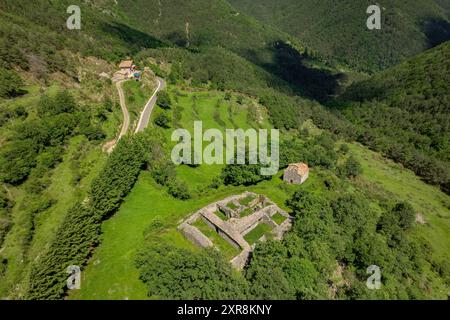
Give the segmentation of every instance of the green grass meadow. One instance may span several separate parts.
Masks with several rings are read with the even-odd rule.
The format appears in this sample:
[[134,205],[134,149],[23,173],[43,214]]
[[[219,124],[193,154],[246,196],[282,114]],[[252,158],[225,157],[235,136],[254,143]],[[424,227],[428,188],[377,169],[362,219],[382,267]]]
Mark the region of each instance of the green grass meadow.
[[[214,189],[209,187],[213,179],[220,174],[223,165],[201,165],[195,168],[184,165],[177,167],[177,178],[187,183],[194,196],[190,200],[182,201],[171,197],[165,188],[157,184],[146,170],[142,172],[136,184],[117,213],[102,225],[103,232],[101,244],[95,251],[92,258],[82,272],[82,290],[69,292],[69,299],[148,299],[146,287],[139,279],[139,273],[135,266],[135,254],[145,245],[151,245],[152,241],[160,243],[167,243],[178,247],[199,250],[176,229],[179,223],[190,214],[210,203],[232,195],[248,191],[266,195],[280,207],[287,210],[285,202],[294,191],[301,189],[317,192],[324,192],[325,186],[321,174],[321,169],[311,168],[309,179],[301,186],[283,184],[281,171],[271,179],[250,187],[234,187],[230,186]],[[447,256],[450,243],[448,231],[450,226],[448,204],[449,198],[433,187],[427,185],[409,171],[400,168],[358,145],[352,144],[351,150],[361,162],[364,170],[360,183],[377,185],[383,189],[383,193],[390,193],[393,199],[408,200],[427,219],[427,224],[417,226],[416,231],[417,236],[424,236],[431,241],[438,254]],[[244,128],[270,128],[265,109],[259,111],[263,118],[260,123],[249,115],[249,108],[256,103],[247,98],[242,105],[236,103],[234,97],[229,101],[224,100],[224,94],[219,92],[189,92],[168,88],[175,105],[170,112],[173,128],[164,130],[168,140],[174,127],[181,127],[192,131],[194,121],[199,120],[203,121],[203,128],[232,128],[236,126]],[[253,243],[262,235],[258,228],[254,233],[247,235]],[[228,258],[233,249],[227,250],[221,249]],[[152,117],[163,111],[156,107]],[[147,130],[156,130],[156,126],[152,123]]]

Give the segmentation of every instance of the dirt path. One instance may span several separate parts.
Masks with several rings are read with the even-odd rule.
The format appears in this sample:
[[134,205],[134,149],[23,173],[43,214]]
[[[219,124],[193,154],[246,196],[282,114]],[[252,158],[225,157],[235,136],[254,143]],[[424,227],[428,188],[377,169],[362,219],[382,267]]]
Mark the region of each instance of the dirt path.
[[124,120],[123,121],[122,127],[121,131],[117,140],[120,140],[127,132],[129,127],[130,119],[129,113],[127,108],[126,105],[124,93],[122,87],[122,83],[128,80],[124,80],[116,83],[116,85],[119,95],[120,104],[122,111]]
[[122,86],[122,83],[129,80],[123,80],[116,82],[116,87],[119,95],[119,99],[122,112],[123,116],[123,122],[121,130],[118,137],[115,139],[108,142],[103,146],[103,150],[107,152],[107,153],[111,153],[114,149],[117,143],[128,131],[130,120],[130,118],[128,110],[126,106],[125,98]]

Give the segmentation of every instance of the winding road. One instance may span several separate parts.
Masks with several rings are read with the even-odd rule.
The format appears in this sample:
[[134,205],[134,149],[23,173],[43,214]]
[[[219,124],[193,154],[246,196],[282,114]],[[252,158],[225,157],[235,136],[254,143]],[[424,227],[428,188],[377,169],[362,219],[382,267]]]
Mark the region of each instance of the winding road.
[[157,93],[162,90],[164,90],[166,86],[165,82],[162,78],[156,77],[156,79],[158,83],[156,90],[148,101],[141,113],[139,121],[136,128],[135,133],[142,132],[148,125],[151,114],[155,104],[157,100]]
[[[121,80],[116,82],[116,86],[119,96],[120,104],[123,115],[123,122],[120,134],[117,138],[105,144],[104,149],[107,153],[111,153],[119,140],[125,135],[127,134],[130,124],[130,117],[129,112],[126,106],[125,96],[123,90],[122,83],[129,80]],[[135,133],[142,132],[148,125],[151,114],[155,104],[157,100],[157,93],[160,91],[165,89],[166,85],[165,81],[161,77],[156,77],[157,87],[152,95],[144,107],[140,115],[138,123],[136,127]]]

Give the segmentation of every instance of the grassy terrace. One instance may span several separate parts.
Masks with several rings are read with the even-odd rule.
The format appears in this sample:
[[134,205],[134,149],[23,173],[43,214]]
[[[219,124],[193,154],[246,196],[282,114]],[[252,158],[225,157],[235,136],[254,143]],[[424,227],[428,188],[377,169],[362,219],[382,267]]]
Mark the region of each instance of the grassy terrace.
[[239,254],[240,250],[239,250],[233,246],[224,239],[201,219],[198,219],[193,225],[201,231],[204,235],[208,237],[219,250],[223,253],[226,258],[230,260],[234,257]]
[[252,214],[254,211],[253,212],[252,208],[248,208],[244,210],[240,213],[240,218],[242,218]]
[[279,225],[283,223],[286,219],[287,218],[281,215],[281,214],[277,212],[277,213],[272,216],[272,220]]
[[246,206],[254,199],[255,199],[255,197],[251,195],[248,196],[244,198],[239,201],[240,204]]
[[244,237],[245,240],[251,245],[255,243],[264,235],[270,232],[273,229],[268,224],[261,222],[251,231],[246,235]]

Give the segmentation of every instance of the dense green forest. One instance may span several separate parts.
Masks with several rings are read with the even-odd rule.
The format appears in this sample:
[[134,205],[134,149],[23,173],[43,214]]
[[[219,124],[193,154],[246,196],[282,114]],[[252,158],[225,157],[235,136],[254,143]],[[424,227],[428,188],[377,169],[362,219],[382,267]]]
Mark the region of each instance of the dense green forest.
[[365,71],[380,70],[398,63],[408,57],[414,56],[424,50],[450,39],[450,24],[448,18],[449,1],[422,0],[414,1],[380,1],[376,2],[382,7],[382,29],[378,31],[370,31],[365,27],[367,18],[366,9],[374,3],[366,0],[324,1],[302,0],[283,0],[279,1],[263,0],[258,1],[246,0],[228,0],[233,6],[242,11],[284,31],[301,40],[304,45],[318,52],[328,61],[352,66]]
[[346,92],[340,97],[338,103],[341,113],[355,125],[355,138],[359,141],[372,148],[383,152],[393,159],[412,169],[429,183],[440,185],[449,194],[450,178],[449,159],[450,153],[450,124],[449,120],[450,104],[450,41],[404,63],[376,75],[368,80],[356,83],[348,88]]
[[[65,27],[66,7],[74,1],[38,1],[5,0],[0,3],[0,271],[0,298],[59,299],[67,296],[65,265],[77,264],[83,267],[93,264],[92,256],[102,247],[102,225],[120,210],[128,196],[145,175],[155,184],[144,195],[158,194],[152,206],[166,202],[177,208],[187,204],[191,210],[207,199],[251,188],[274,194],[278,203],[294,215],[294,225],[283,241],[270,241],[257,245],[251,260],[242,273],[233,270],[221,253],[195,250],[159,236],[168,230],[175,231],[175,222],[165,225],[159,220],[145,220],[147,234],[156,235],[132,246],[141,248],[135,256],[127,257],[134,265],[148,297],[187,299],[445,299],[448,295],[450,272],[448,256],[437,243],[447,243],[448,234],[433,233],[448,216],[448,198],[423,205],[433,213],[423,227],[414,221],[421,215],[411,194],[405,198],[363,180],[363,165],[351,149],[357,141],[411,169],[428,183],[449,192],[450,42],[442,43],[450,37],[448,0],[385,3],[384,28],[378,35],[356,25],[365,25],[367,1],[293,1],[195,0],[127,1],[101,0],[81,2],[82,30],[69,30]],[[262,128],[259,117],[282,132],[280,161],[282,169],[292,162],[306,161],[313,172],[310,185],[297,187],[283,185],[280,177],[261,177],[258,165],[229,165],[209,170],[202,166],[175,166],[170,160],[167,132],[199,117],[199,95],[216,97],[211,121],[222,128],[236,124],[239,113],[246,114],[245,125]],[[102,144],[115,137],[121,121],[113,83],[98,76],[101,71],[115,72],[117,62],[131,56],[141,67],[148,67],[168,82],[168,89],[158,95],[158,107],[146,133],[124,137],[110,155],[102,154]],[[365,267],[375,263],[383,268],[384,291],[369,291],[365,285]],[[369,78],[359,71],[374,72],[383,69]]]
[[[323,185],[319,189],[315,186],[295,191],[283,187],[283,192],[288,194],[286,204],[295,219],[294,225],[282,241],[268,241],[257,245],[249,264],[241,274],[230,268],[223,256],[207,251],[198,252],[174,245],[162,244],[160,239],[164,224],[158,220],[153,220],[144,233],[154,232],[156,238],[147,236],[144,245],[137,255],[136,265],[140,272],[140,279],[145,282],[149,297],[167,299],[226,299],[232,297],[240,299],[410,299],[445,298],[449,283],[450,265],[445,257],[431,254],[429,242],[423,238],[414,236],[416,211],[408,202],[398,201],[384,190],[376,190],[373,186],[357,184],[362,169],[350,152],[346,144],[338,144],[336,135],[325,133],[312,135],[306,130],[282,142],[280,151],[282,168],[293,161],[306,161],[318,172]],[[246,166],[230,166],[225,167],[221,173],[227,178],[221,183],[228,184],[228,180],[249,186],[258,184],[255,173]],[[377,264],[383,271],[383,290],[368,290],[365,284],[367,278],[366,269],[369,264]]]

